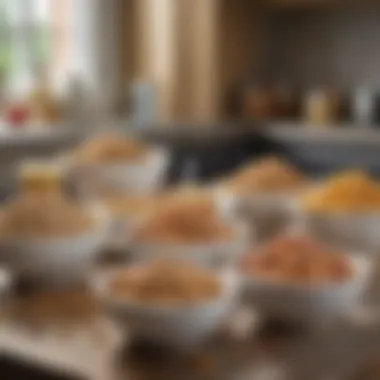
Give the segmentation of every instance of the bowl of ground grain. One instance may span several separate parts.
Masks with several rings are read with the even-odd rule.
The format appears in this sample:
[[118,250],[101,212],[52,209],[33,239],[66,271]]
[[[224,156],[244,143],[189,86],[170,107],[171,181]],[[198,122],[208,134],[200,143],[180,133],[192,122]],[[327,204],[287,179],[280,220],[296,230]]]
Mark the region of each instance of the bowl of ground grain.
[[0,246],[3,259],[19,276],[38,281],[61,284],[71,283],[85,278],[85,274],[101,249],[106,240],[108,232],[108,221],[104,210],[99,207],[79,204],[69,198],[61,191],[60,182],[61,176],[58,169],[44,164],[28,164],[20,169],[20,188],[17,195],[13,197],[4,204],[0,220]]
[[249,238],[244,224],[231,220],[219,213],[214,201],[210,195],[204,194],[183,193],[179,195],[173,195],[162,202],[162,206],[140,224],[131,237],[129,246],[132,254],[136,259],[146,259],[163,257],[180,258],[189,260],[201,265],[212,266],[226,265],[236,261],[240,252],[247,243]]
[[253,305],[267,317],[290,319],[306,323],[313,324],[343,316],[355,309],[358,305],[369,284],[372,274],[371,261],[358,252],[342,252],[323,243],[307,235],[295,233],[285,233],[261,246],[249,250],[240,264],[240,271],[244,278],[244,300]]
[[334,175],[307,193],[300,201],[298,207],[299,216],[311,232],[322,239],[330,241],[335,244],[361,249],[377,251],[380,246],[380,237],[379,233],[380,223],[380,186],[378,182],[367,174],[359,170],[348,170]]
[[300,194],[304,192],[310,185],[306,177],[295,167],[286,161],[276,157],[267,157],[249,163],[242,167],[225,179],[220,182],[216,189],[216,194],[220,207],[233,214],[237,215],[246,219],[255,226],[256,230],[257,238],[264,240],[274,236],[283,230],[293,220],[293,204]]
[[238,290],[238,284],[237,277],[231,272],[215,272],[209,269],[199,267],[191,263],[179,260],[161,259],[148,262],[135,264],[127,268],[119,268],[95,279],[93,283],[94,292],[99,297],[107,312],[124,326],[135,337],[161,344],[174,346],[178,348],[192,347],[202,342],[220,327],[233,309]]
[[77,148],[66,160],[69,177],[81,195],[85,196],[121,195],[128,193],[143,194],[151,193],[161,187],[165,178],[166,169],[169,163],[169,155],[166,149],[159,147],[148,145],[134,138],[115,132],[110,132],[92,137]]

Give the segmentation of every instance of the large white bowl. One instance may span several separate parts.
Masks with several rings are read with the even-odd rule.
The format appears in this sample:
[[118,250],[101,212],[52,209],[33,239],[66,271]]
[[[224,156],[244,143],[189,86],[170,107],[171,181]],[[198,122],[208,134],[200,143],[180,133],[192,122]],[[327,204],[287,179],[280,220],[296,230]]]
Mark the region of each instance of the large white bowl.
[[219,274],[222,284],[222,292],[217,298],[191,305],[182,306],[158,306],[124,300],[116,298],[109,293],[109,282],[120,269],[102,276],[96,276],[91,283],[95,294],[101,301],[107,312],[129,332],[131,336],[156,343],[184,349],[193,347],[201,343],[212,335],[226,320],[238,300],[239,290],[239,281],[237,276],[231,272],[227,272]]
[[73,164],[67,163],[67,172],[69,180],[80,195],[89,196],[97,196],[111,193],[122,194],[140,193],[149,194],[155,191],[163,185],[165,178],[166,171],[170,162],[170,156],[168,150],[161,148],[152,148],[145,158],[138,160],[130,161],[120,164],[87,165]]
[[359,256],[348,257],[354,269],[354,273],[352,278],[342,283],[330,283],[318,285],[309,285],[287,284],[283,282],[276,282],[265,278],[245,276],[243,282],[243,297],[246,302],[254,306],[267,317],[284,318],[288,320],[292,320],[314,324],[330,320],[342,316],[351,311],[356,307],[367,289],[371,280],[372,271],[370,261],[366,258]]
[[149,242],[149,243],[136,241],[133,237],[125,243],[125,247],[129,252],[132,259],[138,261],[144,261],[152,259],[163,258],[184,259],[203,266],[210,267],[216,267],[232,265],[236,263],[241,257],[245,250],[252,242],[254,238],[253,234],[248,231],[244,223],[237,223],[232,225],[235,232],[234,237],[230,240],[223,242],[207,243],[185,244],[169,244]]
[[98,227],[92,231],[81,235],[61,237],[5,238],[0,241],[0,246],[2,261],[14,271],[20,277],[39,282],[57,285],[65,285],[77,282],[86,278],[88,271],[107,241],[107,237],[109,233],[109,224],[103,213],[101,216],[98,210],[94,211],[98,220]]

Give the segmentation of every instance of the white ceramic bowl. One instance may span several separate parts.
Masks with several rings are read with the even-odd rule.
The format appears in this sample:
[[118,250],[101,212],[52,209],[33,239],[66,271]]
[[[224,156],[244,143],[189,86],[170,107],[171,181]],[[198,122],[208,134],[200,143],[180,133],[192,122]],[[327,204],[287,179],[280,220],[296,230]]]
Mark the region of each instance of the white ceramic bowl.
[[120,164],[88,165],[72,165],[68,164],[67,172],[69,180],[73,185],[79,194],[85,196],[96,196],[113,193],[119,194],[138,193],[150,194],[162,186],[165,179],[166,171],[170,162],[170,156],[168,150],[161,148],[152,148],[145,158]]
[[188,260],[202,266],[211,267],[216,267],[232,265],[236,263],[241,257],[245,250],[252,242],[253,235],[248,233],[245,223],[236,223],[231,226],[235,230],[234,238],[225,242],[186,244],[173,244],[155,243],[151,242],[147,243],[136,241],[133,237],[127,242],[125,247],[130,253],[132,259],[138,261],[143,261],[158,258],[171,258]]
[[261,240],[265,240],[279,233],[294,221],[294,203],[297,196],[290,194],[279,193],[267,194],[258,194],[250,196],[237,194],[225,189],[219,188],[215,190],[215,197],[219,210],[226,215],[232,215],[247,221],[255,228],[257,239]]
[[93,209],[94,213],[98,219],[98,227],[92,231],[81,235],[64,237],[50,237],[20,238],[4,239],[0,240],[0,245],[1,255],[4,263],[14,270],[15,274],[23,278],[53,285],[65,285],[77,282],[85,279],[87,272],[102,249],[107,240],[107,236],[109,233],[109,224],[104,215]]
[[293,284],[288,284],[281,282],[275,282],[265,278],[245,276],[243,282],[243,297],[245,301],[257,308],[264,316],[281,318],[314,324],[330,320],[336,317],[340,317],[353,310],[358,304],[370,284],[372,272],[370,260],[361,256],[348,257],[354,269],[354,273],[352,278],[342,283],[329,283],[312,286]]
[[106,248],[115,251],[123,252],[130,251],[131,246],[131,242],[136,231],[142,223],[138,217],[127,217],[117,217],[113,218],[111,232],[108,238]]
[[233,310],[239,294],[239,281],[237,276],[231,272],[218,274],[222,283],[222,292],[218,297],[212,300],[186,306],[159,306],[117,299],[110,294],[108,285],[110,280],[120,269],[107,274],[95,277],[91,283],[95,294],[100,299],[106,310],[115,320],[125,327],[132,336],[156,343],[183,349],[191,348],[201,343],[212,335],[226,320]]

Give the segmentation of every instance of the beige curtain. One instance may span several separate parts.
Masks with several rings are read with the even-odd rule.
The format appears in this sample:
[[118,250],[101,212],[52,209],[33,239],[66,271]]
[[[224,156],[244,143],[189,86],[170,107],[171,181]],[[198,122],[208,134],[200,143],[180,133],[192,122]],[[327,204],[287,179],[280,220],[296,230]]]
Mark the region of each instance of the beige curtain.
[[217,118],[218,110],[217,80],[218,76],[217,52],[218,48],[217,31],[218,0],[136,0],[136,13],[138,21],[135,35],[138,42],[135,49],[138,57],[136,61],[135,76],[141,79],[149,80],[156,86],[159,100],[159,116],[162,121],[176,121],[181,120],[207,122]]

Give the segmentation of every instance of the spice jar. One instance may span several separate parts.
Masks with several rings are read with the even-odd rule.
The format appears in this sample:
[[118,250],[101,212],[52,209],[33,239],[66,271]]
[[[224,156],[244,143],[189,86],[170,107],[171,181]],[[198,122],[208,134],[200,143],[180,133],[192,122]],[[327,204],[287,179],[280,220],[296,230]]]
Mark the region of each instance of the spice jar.
[[41,193],[45,195],[48,193],[54,193],[59,194],[61,191],[61,174],[59,169],[56,165],[37,163],[28,163],[21,166],[19,170],[19,180],[20,188],[22,192],[33,193]]
[[285,83],[286,84],[281,84],[277,87],[276,94],[276,117],[280,118],[285,119],[293,118],[297,116],[297,101],[295,92],[293,88],[289,85]]
[[272,86],[268,85],[259,85],[255,86],[252,86],[246,89],[243,96],[243,113],[245,118],[252,120],[259,121],[266,120],[272,118],[276,115],[276,93]]
[[308,122],[315,124],[323,125],[333,122],[337,120],[339,116],[340,106],[340,101],[339,96],[335,90],[329,90],[320,89],[310,92],[305,101],[304,108],[305,117]]
[[36,77],[36,85],[28,98],[28,106],[32,120],[38,123],[45,124],[58,123],[61,118],[61,106],[58,100],[54,95],[51,88],[51,84],[46,74],[47,70],[42,66],[37,68],[35,75]]
[[352,113],[354,121],[361,124],[369,125],[375,121],[376,111],[376,93],[371,89],[367,87],[361,87],[356,90],[353,96],[352,103]]

